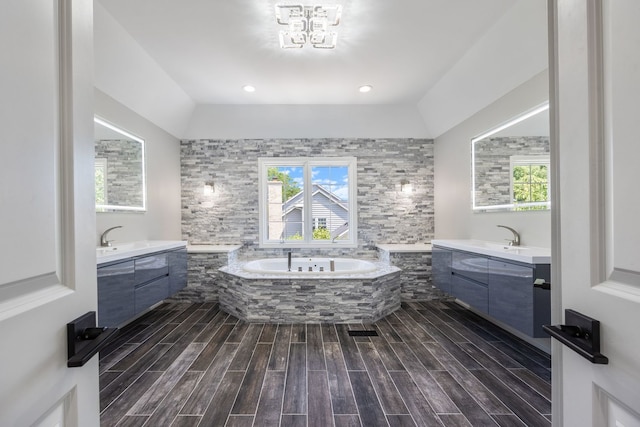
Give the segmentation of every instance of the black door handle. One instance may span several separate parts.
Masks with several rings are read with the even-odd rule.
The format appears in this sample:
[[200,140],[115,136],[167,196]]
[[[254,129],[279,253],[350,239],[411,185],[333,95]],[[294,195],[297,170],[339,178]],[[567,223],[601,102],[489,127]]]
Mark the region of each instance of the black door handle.
[[68,356],[67,367],[78,367],[82,366],[86,363],[97,353],[110,343],[119,332],[118,328],[114,328],[96,327],[96,315],[95,311],[91,311],[67,324]]
[[608,358],[600,353],[600,322],[571,309],[565,309],[565,319],[566,325],[543,325],[544,331],[594,364],[608,364]]

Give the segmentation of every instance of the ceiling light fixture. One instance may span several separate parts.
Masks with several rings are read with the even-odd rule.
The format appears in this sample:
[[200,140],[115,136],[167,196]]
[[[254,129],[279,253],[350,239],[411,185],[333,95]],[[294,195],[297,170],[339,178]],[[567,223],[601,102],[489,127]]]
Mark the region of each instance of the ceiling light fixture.
[[243,85],[243,90],[250,93],[255,92],[256,88],[254,86],[250,85],[245,85],[244,87]]
[[277,4],[275,8],[276,20],[278,24],[288,26],[288,30],[283,30],[279,32],[280,46],[283,48],[302,48],[307,42],[315,48],[328,49],[332,49],[336,47],[337,37],[337,33],[329,31],[329,27],[339,25],[342,11],[342,5],[320,5],[310,6]]
[[372,90],[372,86],[370,85],[364,85],[358,88],[361,93],[366,93],[371,91]]

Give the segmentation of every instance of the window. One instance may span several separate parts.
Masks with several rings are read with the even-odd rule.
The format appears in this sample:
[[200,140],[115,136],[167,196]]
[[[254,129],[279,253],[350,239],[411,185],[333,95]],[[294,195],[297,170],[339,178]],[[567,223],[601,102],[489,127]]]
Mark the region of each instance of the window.
[[356,204],[356,159],[352,157],[338,157],[334,158],[259,158],[260,220],[260,247],[300,247],[319,248],[331,246],[350,247],[357,247]]
[[548,155],[541,156],[511,156],[510,160],[511,192],[513,204],[515,210],[544,210],[548,208],[549,204],[549,170],[550,160]]

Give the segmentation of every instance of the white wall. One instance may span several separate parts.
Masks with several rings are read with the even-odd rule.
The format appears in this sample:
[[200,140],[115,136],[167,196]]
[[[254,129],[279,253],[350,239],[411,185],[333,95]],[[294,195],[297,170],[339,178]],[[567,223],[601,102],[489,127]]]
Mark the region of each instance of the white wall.
[[382,105],[378,106],[368,105],[197,105],[186,133],[186,139],[257,139],[290,138],[427,138],[426,128],[416,106]]
[[497,228],[497,224],[508,225],[519,231],[523,245],[550,247],[550,211],[476,213],[472,212],[471,189],[471,138],[543,102],[548,99],[548,76],[545,70],[436,139],[434,148],[435,166],[435,236],[440,239],[457,238],[474,238],[495,241],[511,238],[511,233],[506,230]]
[[147,211],[143,213],[118,213],[112,212],[96,214],[96,243],[99,244],[99,236],[105,229],[121,224],[124,228],[115,230],[110,233],[109,238],[121,242],[152,239],[163,240],[177,240],[181,238],[180,222],[181,218],[180,201],[181,194],[180,169],[180,145],[178,140],[163,130],[102,92],[96,88],[94,92],[95,100],[95,114],[109,122],[145,140],[147,191]]
[[520,0],[515,3],[467,52],[423,97],[419,103],[419,109],[425,121],[430,137],[437,137],[534,76],[548,67],[547,50],[547,22],[546,1],[538,0]]
[[94,80],[95,87],[137,112],[142,116],[176,136],[181,136],[196,104],[135,40],[98,2],[94,2]]

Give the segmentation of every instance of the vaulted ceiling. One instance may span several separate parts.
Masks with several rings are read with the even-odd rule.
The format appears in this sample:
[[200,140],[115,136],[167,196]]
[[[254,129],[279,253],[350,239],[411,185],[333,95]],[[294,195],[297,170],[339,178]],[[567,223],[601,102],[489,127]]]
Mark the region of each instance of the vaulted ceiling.
[[[337,28],[338,40],[336,49],[281,49],[277,33],[283,28],[276,23],[274,11],[276,0],[161,0],[98,0],[96,4],[96,87],[155,122],[168,121],[162,127],[177,135],[196,107],[203,105],[407,105],[418,108],[435,136],[462,118],[448,119],[451,123],[437,117],[444,107],[456,111],[449,98],[472,95],[472,103],[483,104],[500,94],[485,95],[488,86],[495,85],[503,92],[532,76],[546,67],[546,29],[540,29],[540,20],[546,19],[537,0],[332,0],[326,4],[342,4],[342,21]],[[158,97],[173,105],[174,112],[162,112]],[[366,84],[374,86],[370,93],[359,93],[358,87]],[[518,52],[530,60],[526,70],[519,70],[523,65]],[[248,84],[255,86],[256,92],[248,93],[241,88]],[[492,67],[500,67],[505,76],[498,75]],[[475,75],[482,77],[482,82],[468,78]],[[483,105],[473,105],[467,109],[476,110]],[[511,70],[502,69],[508,63]]]

